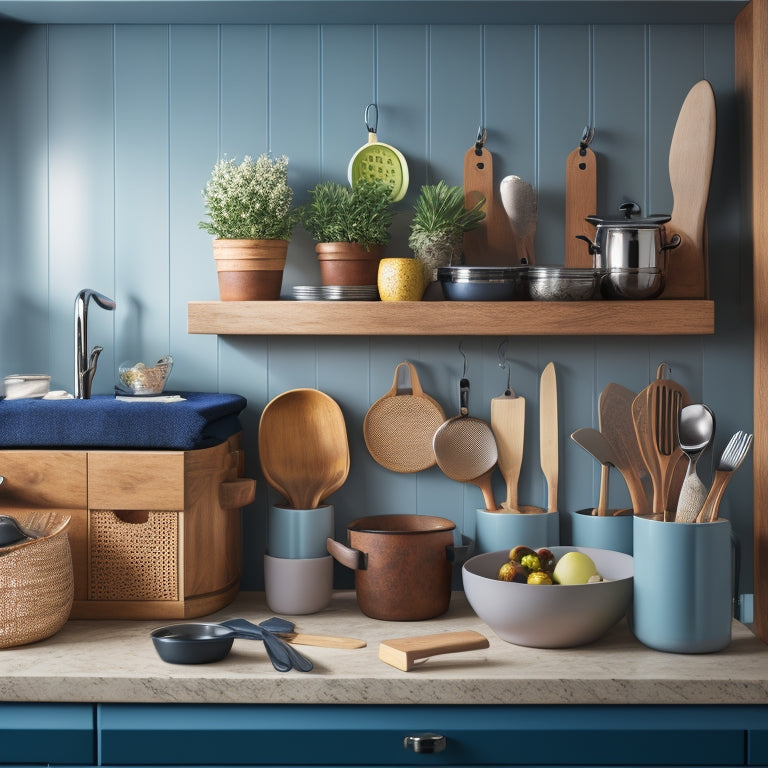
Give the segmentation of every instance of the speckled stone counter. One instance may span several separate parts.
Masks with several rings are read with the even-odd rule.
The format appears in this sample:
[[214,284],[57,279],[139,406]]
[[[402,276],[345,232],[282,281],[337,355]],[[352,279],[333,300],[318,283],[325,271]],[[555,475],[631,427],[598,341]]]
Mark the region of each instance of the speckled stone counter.
[[[260,641],[236,640],[229,655],[220,662],[194,666],[166,664],[157,656],[148,633],[153,629],[171,621],[71,620],[56,636],[29,646],[0,650],[0,700],[7,702],[255,703],[382,704],[759,704],[768,703],[768,648],[745,626],[734,621],[732,643],[724,652],[702,655],[678,655],[652,651],[635,640],[624,620],[594,645],[564,650],[538,650],[511,645],[499,639],[471,610],[462,593],[454,593],[448,614],[426,622],[383,622],[367,618],[358,609],[354,592],[337,592],[329,609],[314,615],[292,617],[299,632],[355,637],[367,641],[365,649],[347,650],[301,646],[300,650],[314,661],[314,672],[275,672]],[[465,629],[474,629],[489,638],[489,649],[434,657],[408,673],[398,670],[377,659],[381,640]],[[258,622],[272,615],[261,593],[241,593],[229,607],[200,621],[219,621],[240,616]]]

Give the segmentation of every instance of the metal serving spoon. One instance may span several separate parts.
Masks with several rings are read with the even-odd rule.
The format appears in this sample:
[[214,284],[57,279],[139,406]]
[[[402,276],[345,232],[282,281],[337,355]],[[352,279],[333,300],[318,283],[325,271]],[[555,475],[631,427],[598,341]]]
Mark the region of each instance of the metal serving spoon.
[[707,490],[697,474],[696,465],[702,454],[712,442],[715,432],[715,417],[710,408],[702,404],[691,404],[680,409],[678,429],[680,446],[689,462],[680,493],[674,522],[690,523],[694,522],[707,497]]

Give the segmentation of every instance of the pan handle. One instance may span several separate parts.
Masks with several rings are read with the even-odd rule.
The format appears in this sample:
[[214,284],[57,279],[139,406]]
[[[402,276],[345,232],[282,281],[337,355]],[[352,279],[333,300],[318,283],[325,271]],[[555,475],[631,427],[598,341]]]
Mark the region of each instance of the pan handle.
[[329,537],[326,541],[327,551],[341,564],[353,570],[365,570],[367,567],[367,555],[359,550],[353,549],[346,546]]

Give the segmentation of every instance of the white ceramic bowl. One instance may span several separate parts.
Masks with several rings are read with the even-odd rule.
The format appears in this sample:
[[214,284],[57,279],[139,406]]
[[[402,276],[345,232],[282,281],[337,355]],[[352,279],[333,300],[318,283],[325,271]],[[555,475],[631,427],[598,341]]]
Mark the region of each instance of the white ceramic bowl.
[[595,641],[622,618],[630,607],[633,591],[633,558],[627,554],[606,550],[567,546],[554,546],[549,548],[558,560],[567,551],[580,551],[590,556],[605,581],[581,585],[534,585],[501,581],[496,578],[499,568],[508,559],[509,549],[474,556],[463,565],[462,574],[465,593],[473,610],[503,640],[518,645],[540,648],[560,648],[578,646]]

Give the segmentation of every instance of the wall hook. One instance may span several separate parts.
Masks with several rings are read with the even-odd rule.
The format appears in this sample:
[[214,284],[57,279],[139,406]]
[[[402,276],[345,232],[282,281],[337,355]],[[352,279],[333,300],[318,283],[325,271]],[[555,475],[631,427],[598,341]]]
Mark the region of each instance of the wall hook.
[[594,137],[595,132],[593,127],[588,125],[584,127],[584,128],[580,142],[579,147],[580,152],[578,153],[582,156],[586,155],[586,150],[592,141]]
[[481,157],[483,149],[487,136],[487,131],[481,124],[478,129],[477,135],[475,143],[475,154]]
[[511,364],[506,354],[506,350],[508,345],[508,340],[504,340],[499,345],[497,349],[498,365],[502,370],[506,370],[507,374],[507,382],[504,396],[511,397],[517,397],[511,386]]
[[463,360],[463,371],[462,378],[466,379],[468,375],[468,359],[466,354],[463,348],[463,339],[459,344],[459,351],[462,356]]

